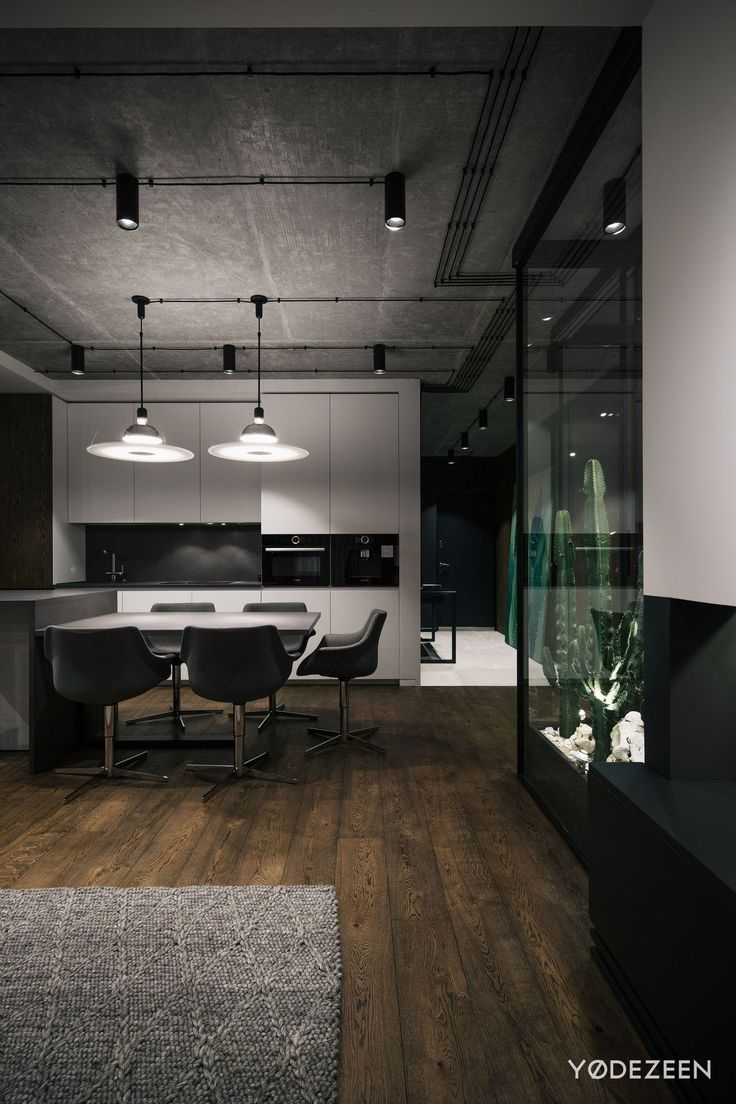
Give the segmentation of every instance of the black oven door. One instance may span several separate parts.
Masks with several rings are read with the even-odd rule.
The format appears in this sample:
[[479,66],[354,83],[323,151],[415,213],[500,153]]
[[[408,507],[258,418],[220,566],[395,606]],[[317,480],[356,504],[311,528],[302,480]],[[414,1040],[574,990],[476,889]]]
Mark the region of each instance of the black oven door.
[[285,587],[329,586],[329,544],[327,540],[318,538],[313,542],[307,538],[301,538],[298,544],[291,543],[294,538],[286,538],[287,542],[271,538],[264,541],[262,563],[264,586]]

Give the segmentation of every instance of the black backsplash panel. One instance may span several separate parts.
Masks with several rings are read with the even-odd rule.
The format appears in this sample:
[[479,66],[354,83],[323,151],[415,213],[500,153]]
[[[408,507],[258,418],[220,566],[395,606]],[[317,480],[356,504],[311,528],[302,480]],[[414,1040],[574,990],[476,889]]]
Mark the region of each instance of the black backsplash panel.
[[111,553],[115,552],[117,569],[124,567],[123,581],[130,583],[166,582],[171,583],[255,583],[260,581],[261,563],[260,525],[223,525],[144,525],[86,526],[86,579],[93,583],[110,581]]

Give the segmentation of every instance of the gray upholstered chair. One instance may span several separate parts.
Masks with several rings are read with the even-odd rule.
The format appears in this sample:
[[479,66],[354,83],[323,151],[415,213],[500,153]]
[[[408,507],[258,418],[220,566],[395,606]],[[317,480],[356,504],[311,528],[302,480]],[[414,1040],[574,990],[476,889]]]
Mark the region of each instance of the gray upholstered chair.
[[306,754],[310,755],[342,743],[354,742],[379,753],[385,754],[386,749],[370,742],[366,737],[372,736],[378,729],[376,725],[350,730],[349,685],[352,679],[367,676],[375,672],[378,662],[378,645],[387,614],[385,610],[373,609],[361,631],[350,634],[329,634],[324,636],[315,650],[302,661],[297,672],[300,676],[319,675],[334,678],[339,681],[340,695],[340,731],[308,727],[308,734],[322,737],[321,743],[307,749]]
[[[267,710],[249,710],[247,716],[259,716],[263,718],[258,726],[259,733],[273,721],[279,719],[290,720],[317,720],[316,715],[287,710],[284,704],[277,704],[275,692],[269,696]],[[314,637],[315,632],[312,628],[308,633],[298,632],[281,632],[280,636],[285,649],[294,662],[303,656],[310,638]],[[251,602],[243,605],[243,612],[307,612],[307,605],[302,602]]]
[[[180,703],[181,687],[181,671],[182,661],[179,653],[168,651],[164,648],[157,648],[154,640],[153,649],[156,654],[166,658],[170,665],[172,685],[172,709],[156,714],[133,718],[127,721],[127,725],[133,725],[168,720],[173,720],[184,732],[185,728],[184,717],[204,716],[220,714],[222,710],[181,709]],[[215,605],[210,602],[167,603],[161,602],[151,605],[151,613],[194,613],[215,612]]]
[[245,703],[271,695],[284,683],[291,671],[293,661],[286,651],[275,626],[261,626],[227,629],[188,627],[184,630],[181,655],[189,670],[190,684],[198,694],[210,700],[233,703],[233,728],[234,762],[225,764],[189,763],[185,769],[207,774],[211,771],[226,771],[225,775],[203,795],[204,802],[225,786],[241,778],[249,776],[296,784],[297,778],[254,770],[254,766],[268,757],[267,751],[248,760],[244,759],[245,723]]
[[54,687],[60,695],[73,701],[104,706],[104,764],[95,768],[82,767],[60,768],[55,773],[86,776],[86,781],[65,797],[65,803],[77,796],[84,787],[107,779],[118,778],[140,781],[168,781],[168,777],[128,769],[146,757],[147,751],[142,751],[116,764],[114,744],[117,726],[118,703],[150,690],[166,678],[169,668],[168,660],[151,652],[138,628],[130,627],[95,630],[76,630],[52,625],[45,630],[43,648],[52,668]]

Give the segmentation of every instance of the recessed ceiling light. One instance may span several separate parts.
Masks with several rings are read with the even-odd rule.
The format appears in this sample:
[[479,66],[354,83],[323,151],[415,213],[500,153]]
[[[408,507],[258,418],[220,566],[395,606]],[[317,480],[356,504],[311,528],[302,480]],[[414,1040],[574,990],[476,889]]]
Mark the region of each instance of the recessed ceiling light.
[[547,323],[552,321],[553,320],[553,316],[549,315],[541,317],[541,321]]
[[569,454],[570,457],[573,458],[576,456],[576,452],[574,451],[570,451]]
[[604,418],[608,416],[607,412],[601,412],[600,415],[601,418]]

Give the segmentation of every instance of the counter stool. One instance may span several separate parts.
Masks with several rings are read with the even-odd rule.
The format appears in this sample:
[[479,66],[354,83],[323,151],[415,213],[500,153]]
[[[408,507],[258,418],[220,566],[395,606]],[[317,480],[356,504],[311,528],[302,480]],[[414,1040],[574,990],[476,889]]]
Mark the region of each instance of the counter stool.
[[[280,719],[291,720],[318,720],[316,715],[286,710],[285,704],[277,704],[275,693],[269,695],[267,710],[250,710],[247,715],[264,717],[258,726],[259,732],[266,728],[272,721]],[[302,657],[309,641],[316,634],[313,628],[308,633],[290,632],[280,633],[283,645],[294,662]],[[302,602],[269,602],[259,603],[253,602],[244,604],[243,612],[307,612],[307,605]]]
[[54,687],[61,696],[80,703],[104,706],[104,765],[94,768],[81,767],[59,768],[54,772],[59,774],[87,776],[85,781],[65,797],[64,802],[68,803],[88,785],[111,779],[166,782],[168,777],[128,769],[131,765],[144,759],[147,754],[145,750],[116,763],[114,744],[117,727],[118,703],[146,692],[166,678],[169,668],[168,660],[151,652],[138,628],[128,627],[94,630],[75,630],[51,625],[44,632],[44,650],[52,668]]
[[[155,722],[161,720],[173,720],[184,732],[185,728],[183,717],[218,715],[223,710],[180,709],[182,659],[178,653],[155,649],[155,654],[160,655],[169,662],[172,682],[172,708],[164,712],[131,719],[127,721],[127,725]],[[215,612],[215,606],[212,602],[170,603],[163,602],[152,604],[150,613],[164,613],[175,612],[194,613]]]
[[298,675],[319,675],[335,678],[339,681],[340,695],[340,731],[308,727],[308,734],[322,737],[322,742],[307,749],[305,755],[311,755],[337,745],[352,742],[381,754],[387,753],[384,747],[371,743],[366,739],[379,730],[377,725],[350,730],[349,685],[352,679],[367,676],[375,672],[378,662],[378,645],[387,614],[385,610],[373,609],[361,631],[351,634],[329,634],[324,636],[315,650],[302,661],[297,671]]
[[275,626],[266,626],[220,629],[190,626],[185,628],[182,641],[181,655],[189,670],[190,683],[197,693],[208,699],[233,703],[233,726],[234,762],[225,764],[189,763],[185,768],[196,772],[226,771],[226,776],[213,785],[202,797],[205,802],[221,789],[245,776],[296,784],[297,778],[254,770],[254,766],[268,757],[267,751],[248,760],[244,759],[245,721],[245,703],[271,695],[283,684],[292,670],[292,660],[284,648]]

